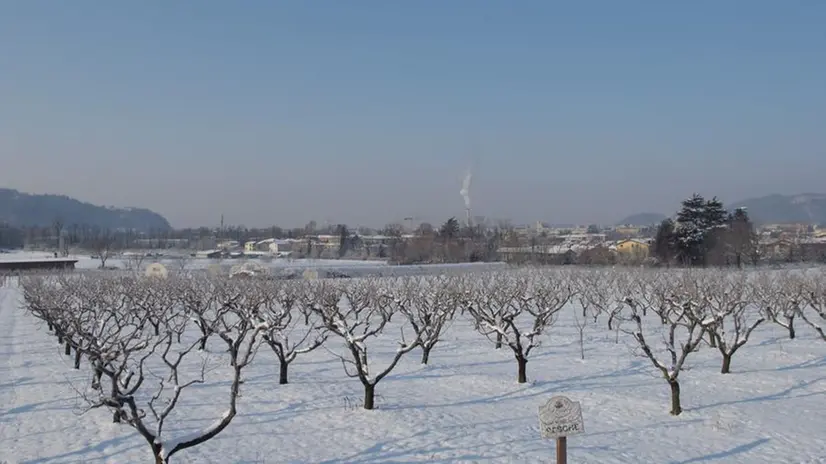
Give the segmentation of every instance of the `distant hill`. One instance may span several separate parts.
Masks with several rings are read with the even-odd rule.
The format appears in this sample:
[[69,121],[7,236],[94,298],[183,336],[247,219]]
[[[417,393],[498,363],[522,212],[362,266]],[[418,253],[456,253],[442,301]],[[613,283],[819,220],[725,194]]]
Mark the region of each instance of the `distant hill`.
[[616,224],[619,225],[650,226],[648,225],[658,224],[668,217],[666,215],[658,213],[639,213],[627,217]]
[[741,207],[745,207],[751,219],[756,223],[761,224],[784,223],[799,223],[826,224],[826,194],[809,193],[794,195],[783,195],[775,194],[762,197],[748,199],[726,206],[730,209]]
[[43,195],[23,193],[16,190],[0,188],[0,222],[16,227],[31,226],[51,226],[58,217],[67,225],[74,224],[96,226],[106,229],[130,229],[147,232],[151,229],[160,230],[171,230],[171,226],[164,216],[147,209],[137,208],[121,208],[98,206],[61,195]]

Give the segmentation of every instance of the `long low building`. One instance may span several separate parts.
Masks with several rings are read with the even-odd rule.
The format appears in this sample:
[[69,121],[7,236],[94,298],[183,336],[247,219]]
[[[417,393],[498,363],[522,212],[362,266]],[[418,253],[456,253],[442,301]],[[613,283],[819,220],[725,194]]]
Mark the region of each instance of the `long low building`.
[[60,258],[47,258],[44,259],[10,260],[0,260],[0,272],[34,271],[41,270],[67,270],[74,269],[78,259]]

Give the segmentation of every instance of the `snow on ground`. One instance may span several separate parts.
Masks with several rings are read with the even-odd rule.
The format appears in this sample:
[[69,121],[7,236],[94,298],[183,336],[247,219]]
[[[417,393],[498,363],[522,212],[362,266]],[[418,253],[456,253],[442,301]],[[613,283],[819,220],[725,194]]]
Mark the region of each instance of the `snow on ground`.
[[[461,263],[410,265],[401,266],[389,265],[386,261],[335,259],[297,259],[279,258],[270,260],[252,259],[214,259],[185,257],[185,259],[164,257],[160,259],[147,257],[141,264],[143,268],[156,261],[173,270],[178,270],[183,265],[186,270],[205,270],[216,266],[227,274],[233,266],[249,262],[259,264],[274,273],[283,273],[301,271],[307,269],[335,271],[351,276],[376,275],[392,276],[426,274],[441,272],[461,272],[507,266],[503,263]],[[0,261],[10,261],[54,258],[54,253],[17,250],[0,255]],[[80,270],[92,270],[100,268],[100,260],[89,255],[70,255],[70,259],[77,259],[76,268]],[[106,266],[126,270],[130,265],[128,259],[116,255],[106,260]]]
[[[172,463],[327,463],[460,462],[515,463],[552,462],[554,442],[539,438],[537,408],[550,397],[560,393],[582,403],[586,433],[568,439],[570,463],[826,463],[826,443],[821,436],[826,427],[826,346],[801,327],[798,340],[786,340],[783,328],[764,325],[734,358],[732,375],[719,375],[719,354],[708,347],[688,359],[692,369],[681,374],[684,412],[680,417],[669,416],[669,389],[646,360],[635,356],[629,339],[614,344],[614,334],[601,326],[586,329],[586,360],[581,362],[572,308],[568,308],[528,365],[529,384],[516,384],[516,363],[507,348],[498,351],[460,317],[431,355],[431,365],[419,365],[419,351],[412,351],[377,388],[377,411],[359,410],[362,392],[359,381],[345,377],[341,363],[331,353],[342,348],[333,338],[324,348],[298,359],[291,368],[291,385],[278,386],[276,357],[264,346],[247,373],[237,416],[229,428],[209,442],[174,455]],[[41,324],[21,310],[18,289],[0,287],[0,463],[144,463],[152,460],[146,443],[129,427],[111,424],[111,414],[100,409],[79,416],[82,404],[73,388],[89,374],[71,369],[71,362]],[[227,383],[208,384],[186,392],[172,432],[184,433],[211,423],[223,413]],[[395,339],[390,335],[370,352],[387,356],[394,348]]]
[[[254,259],[253,261],[269,267],[280,268],[332,267],[341,268],[349,268],[365,266],[371,267],[388,266],[385,261],[348,260],[328,259],[292,259],[280,258],[269,261]],[[224,266],[230,266],[248,261],[243,259],[228,259],[216,260],[204,258],[196,258],[186,257],[184,261],[187,269],[204,269],[213,264],[220,264]],[[17,260],[48,259],[54,257],[54,253],[34,251],[13,250],[14,251],[0,255],[0,260],[12,261]],[[89,255],[70,255],[69,258],[78,260],[76,267],[80,269],[97,269],[100,265],[100,260]],[[106,261],[107,267],[126,268],[128,264],[125,258],[115,255]],[[177,268],[176,264],[181,259],[163,257],[159,261],[165,265]],[[145,266],[158,259],[148,257],[141,263]]]

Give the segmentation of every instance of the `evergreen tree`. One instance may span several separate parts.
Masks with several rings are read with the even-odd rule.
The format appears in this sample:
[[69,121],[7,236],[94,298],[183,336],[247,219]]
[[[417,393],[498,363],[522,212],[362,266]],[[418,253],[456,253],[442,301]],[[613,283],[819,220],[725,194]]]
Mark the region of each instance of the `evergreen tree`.
[[445,241],[447,241],[457,237],[460,231],[460,226],[458,220],[454,217],[450,217],[441,227],[439,233]]
[[697,264],[706,265],[709,251],[715,247],[721,233],[726,226],[728,217],[722,202],[715,197],[707,201],[701,195],[694,193],[692,197],[682,202],[682,207],[677,216],[676,240],[678,256],[683,263],[691,265]]
[[339,259],[345,256],[349,248],[349,232],[347,226],[343,224],[339,224],[338,228],[339,236],[339,251],[338,249]]
[[676,249],[678,254],[678,258],[685,264],[691,265],[697,261],[702,253],[702,244],[705,234],[703,216],[705,204],[705,199],[698,194],[694,194],[692,197],[683,201],[681,210],[677,213],[676,242]]
[[670,219],[664,219],[657,229],[652,251],[654,256],[662,263],[668,265],[672,263],[677,254],[676,245],[676,234],[674,221]]
[[704,266],[706,265],[711,251],[720,248],[725,248],[725,244],[729,215],[725,209],[721,201],[715,197],[706,202],[703,211],[703,226],[705,230],[704,238],[702,244],[702,253],[700,258]]

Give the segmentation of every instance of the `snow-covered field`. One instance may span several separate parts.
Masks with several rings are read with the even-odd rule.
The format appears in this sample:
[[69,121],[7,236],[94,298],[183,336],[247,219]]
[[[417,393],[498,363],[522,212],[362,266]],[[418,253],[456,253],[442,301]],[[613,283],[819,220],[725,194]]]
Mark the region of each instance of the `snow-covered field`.
[[[269,267],[278,268],[286,268],[295,267],[299,268],[314,267],[335,267],[350,268],[363,266],[372,267],[387,266],[387,262],[381,261],[349,260],[315,259],[290,259],[281,258],[268,261],[254,260]],[[241,259],[224,259],[219,261],[210,259],[185,257],[185,264],[188,269],[204,269],[213,264],[219,263],[224,266],[232,266],[246,261]],[[52,253],[44,252],[17,250],[0,255],[0,260],[7,260],[48,259],[54,257]],[[100,260],[89,255],[72,255],[68,258],[79,260],[75,267],[79,269],[97,269],[100,265]],[[129,267],[128,259],[116,255],[107,260],[107,266],[123,269]],[[159,260],[164,265],[175,268],[180,260],[176,258],[169,258],[165,257]],[[143,262],[144,265],[154,262],[154,258],[147,257]]]
[[[319,272],[332,271],[354,277],[367,275],[376,276],[398,276],[432,274],[446,272],[465,272],[473,270],[500,268],[506,267],[504,263],[455,263],[395,266],[379,260],[317,259],[293,259],[281,258],[269,260],[251,259],[221,259],[193,258],[187,257],[183,259],[164,257],[160,259],[147,257],[139,264],[143,267],[157,261],[169,269],[176,270],[183,268],[187,270],[202,270],[219,268],[223,273],[228,273],[232,267],[249,262],[259,264],[274,274],[298,272],[309,269]],[[0,254],[0,261],[37,260],[53,258],[53,253],[16,250],[10,253]],[[94,270],[99,268],[101,261],[88,255],[70,255],[69,259],[77,259],[76,268],[80,270]],[[106,266],[118,269],[127,269],[134,264],[130,260],[119,255],[115,255],[106,261]]]
[[[377,386],[377,410],[366,411],[359,408],[363,390],[359,381],[345,376],[340,360],[331,353],[341,351],[341,342],[331,339],[323,348],[301,357],[291,366],[291,384],[278,386],[278,361],[265,346],[246,371],[238,415],[227,430],[208,442],[175,455],[173,463],[296,463],[491,462],[514,463],[553,462],[554,442],[540,438],[536,408],[553,395],[562,394],[582,404],[586,433],[569,438],[569,463],[826,463],[826,344],[802,325],[796,340],[789,340],[784,329],[772,324],[762,325],[735,357],[731,375],[720,375],[720,353],[707,347],[688,358],[690,369],[681,374],[683,415],[669,416],[669,388],[647,359],[636,356],[632,339],[625,335],[617,345],[603,320],[585,330],[586,361],[580,360],[578,334],[573,317],[576,306],[569,305],[528,362],[529,384],[516,384],[516,364],[510,349],[495,350],[490,342],[473,330],[470,320],[459,315],[442,342],[433,351],[428,366],[419,365],[418,349],[404,357],[397,368]],[[112,423],[110,412],[98,409],[79,415],[83,405],[73,387],[88,383],[88,370],[73,371],[70,360],[43,324],[22,310],[20,289],[10,286],[0,288],[0,463],[152,463],[147,444],[130,428]],[[223,382],[192,387],[172,429],[183,432],[205,426],[218,418],[225,408],[227,385]],[[379,339],[370,356],[386,356],[395,349],[396,338]]]

